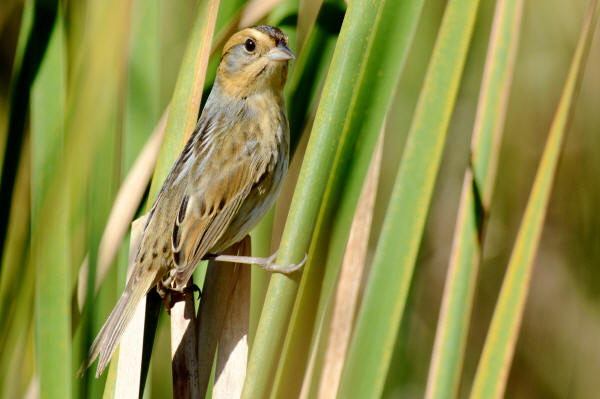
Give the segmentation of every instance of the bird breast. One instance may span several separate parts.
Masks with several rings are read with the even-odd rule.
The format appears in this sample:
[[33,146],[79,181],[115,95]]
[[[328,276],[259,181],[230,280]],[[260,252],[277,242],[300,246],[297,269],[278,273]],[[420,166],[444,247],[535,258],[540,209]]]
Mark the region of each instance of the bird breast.
[[[258,144],[256,151],[268,157],[268,166],[265,173],[257,179],[247,197],[221,240],[211,252],[216,254],[244,238],[256,225],[273,205],[279,193],[288,168],[289,160],[289,130],[284,102],[275,98],[266,98],[262,96],[255,96],[248,105],[250,109],[254,109],[259,127],[256,131],[256,140]],[[272,110],[267,113],[263,110]]]

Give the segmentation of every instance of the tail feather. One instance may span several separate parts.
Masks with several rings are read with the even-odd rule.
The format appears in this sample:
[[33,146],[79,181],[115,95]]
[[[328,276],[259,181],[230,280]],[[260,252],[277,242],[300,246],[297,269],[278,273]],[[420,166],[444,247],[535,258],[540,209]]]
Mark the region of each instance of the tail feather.
[[[126,288],[110,315],[98,334],[89,350],[87,362],[83,364],[79,371],[79,375],[88,368],[99,357],[96,374],[96,378],[100,376],[110,361],[113,354],[127,326],[132,319],[138,305],[144,296],[154,285],[156,281],[156,273],[149,273],[134,273],[129,280]],[[139,267],[136,271],[144,268]]]

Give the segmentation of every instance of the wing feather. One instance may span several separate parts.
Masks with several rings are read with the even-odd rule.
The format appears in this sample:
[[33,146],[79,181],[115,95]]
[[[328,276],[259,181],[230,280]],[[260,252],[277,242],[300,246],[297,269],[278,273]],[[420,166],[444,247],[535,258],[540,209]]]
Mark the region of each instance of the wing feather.
[[219,140],[213,140],[214,145],[219,145],[222,151],[208,151],[209,156],[202,162],[202,170],[190,170],[190,179],[197,179],[193,182],[188,182],[188,187],[195,187],[194,192],[186,192],[182,200],[172,231],[173,261],[178,270],[175,284],[180,287],[186,284],[197,263],[215,246],[226,232],[233,219],[250,193],[254,185],[268,168],[268,157],[255,151],[259,148],[251,143],[237,142],[234,134],[227,134]]

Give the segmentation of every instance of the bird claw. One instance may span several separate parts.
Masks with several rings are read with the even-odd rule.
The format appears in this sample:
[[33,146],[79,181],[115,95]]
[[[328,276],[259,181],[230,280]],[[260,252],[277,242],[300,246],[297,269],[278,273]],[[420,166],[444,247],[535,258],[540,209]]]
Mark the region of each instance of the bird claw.
[[160,281],[157,285],[157,291],[164,304],[166,312],[170,315],[170,312],[174,305],[176,303],[183,300],[186,294],[191,293],[193,297],[194,292],[198,292],[200,299],[202,295],[201,289],[195,284],[193,283],[183,287],[175,285],[175,274],[171,273],[167,279]]
[[308,256],[307,253],[301,262],[297,264],[293,264],[286,266],[280,266],[274,263],[273,262],[275,258],[277,253],[276,253],[268,258],[268,262],[262,267],[269,272],[276,272],[284,274],[290,274],[298,270],[303,267],[307,260]]

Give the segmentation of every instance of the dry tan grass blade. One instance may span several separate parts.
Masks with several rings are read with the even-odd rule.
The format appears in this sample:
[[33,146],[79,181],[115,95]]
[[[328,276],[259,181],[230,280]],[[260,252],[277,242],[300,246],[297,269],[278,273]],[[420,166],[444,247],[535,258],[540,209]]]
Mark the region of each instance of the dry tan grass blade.
[[[173,396],[177,398],[195,398],[200,397],[200,390],[198,374],[199,367],[198,360],[197,335],[198,337],[194,299],[194,291],[183,293],[183,300],[175,303],[171,310],[171,352],[172,366]],[[190,280],[190,284],[193,284],[193,280]]]
[[[213,392],[213,398],[234,397],[239,397],[245,376],[248,350],[247,340],[250,298],[249,294],[250,274],[250,267],[246,265],[241,266],[234,263],[210,261],[205,279],[198,315],[198,342],[199,382],[201,390],[200,397],[204,397],[206,392],[218,343],[220,349],[217,362],[217,372],[215,378],[216,383]],[[250,239],[248,235],[244,240],[230,248],[224,254],[233,255],[250,255]]]
[[366,262],[367,249],[371,227],[381,161],[383,134],[382,128],[375,152],[371,161],[352,224],[346,249],[343,260],[335,298],[334,308],[323,369],[320,379],[318,398],[323,399],[336,397],[339,383],[348,345],[350,339],[361,282]]
[[[122,336],[118,354],[118,363],[115,391],[115,398],[137,398],[139,394],[141,375],[142,353],[143,346],[139,342],[143,342],[146,300],[145,295],[138,305],[134,316]],[[143,228],[148,215],[145,215],[133,221],[130,242],[130,247],[128,263],[128,278],[130,277],[135,261],[136,250],[139,245],[142,238]],[[117,360],[113,358],[113,362]]]
[[[212,397],[216,399],[236,398],[241,396],[246,370],[248,355],[248,341],[250,306],[250,296],[251,268],[246,265],[237,265],[238,275],[237,281],[230,299],[227,311],[227,315],[219,341],[219,346],[217,355],[216,374]],[[250,235],[240,243],[238,254],[243,255],[250,255],[251,251]]]

